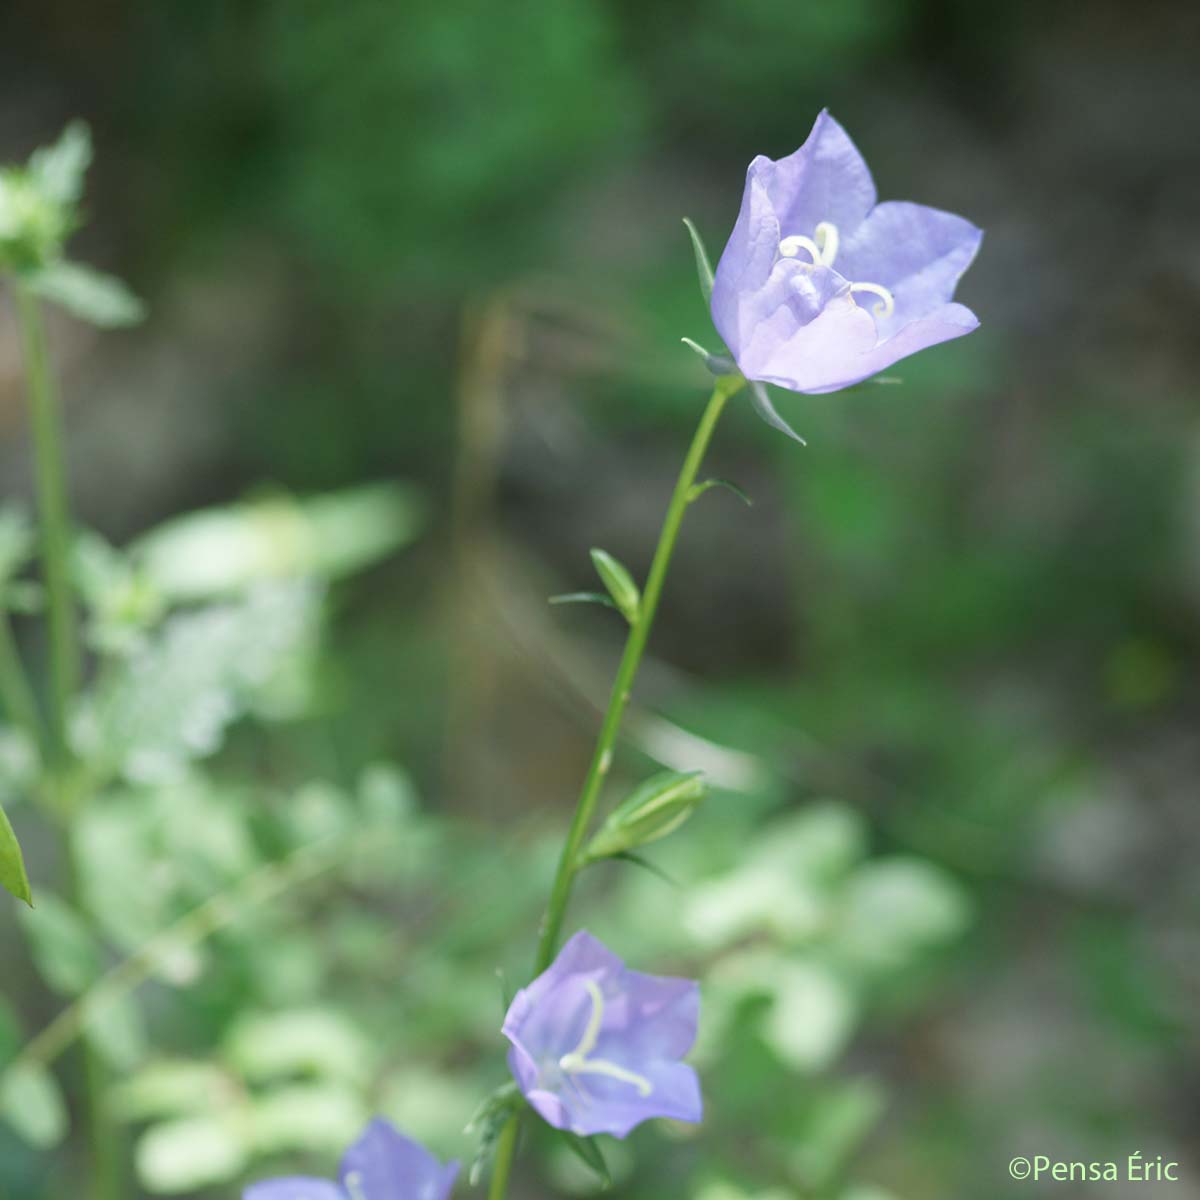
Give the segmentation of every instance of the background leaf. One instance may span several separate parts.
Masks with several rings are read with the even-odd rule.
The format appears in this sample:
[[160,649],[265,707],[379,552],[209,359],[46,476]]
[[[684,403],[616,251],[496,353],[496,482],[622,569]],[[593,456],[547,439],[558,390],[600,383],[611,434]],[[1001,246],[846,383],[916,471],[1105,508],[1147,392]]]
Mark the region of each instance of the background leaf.
[[50,263],[27,278],[27,285],[40,297],[65,309],[76,317],[102,328],[118,328],[137,324],[145,317],[145,306],[124,283],[115,277],[78,263],[62,259]]

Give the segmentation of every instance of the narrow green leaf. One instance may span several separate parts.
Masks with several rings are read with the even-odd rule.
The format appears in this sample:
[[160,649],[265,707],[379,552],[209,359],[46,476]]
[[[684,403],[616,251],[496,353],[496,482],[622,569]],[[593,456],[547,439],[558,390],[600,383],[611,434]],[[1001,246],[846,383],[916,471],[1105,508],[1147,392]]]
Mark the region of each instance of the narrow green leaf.
[[0,807],[0,883],[15,897],[32,907],[32,896],[21,849],[7,816]]
[[617,606],[610,596],[602,593],[592,592],[576,592],[564,594],[555,595],[548,598],[548,603],[555,605],[582,603],[594,603],[615,609]]
[[709,257],[701,236],[692,221],[688,218],[684,218],[683,222],[690,236],[694,253],[698,278],[702,293],[706,301],[711,299],[714,283],[714,274]]
[[564,1130],[559,1132],[565,1143],[581,1161],[599,1177],[605,1190],[612,1186],[612,1178],[597,1140],[594,1136],[585,1138]]
[[51,263],[28,278],[28,287],[44,299],[60,306],[81,319],[102,328],[114,328],[138,324],[145,316],[145,306],[124,283],[115,277],[66,260],[59,260]]
[[689,501],[695,500],[712,488],[722,488],[729,491],[740,499],[749,507],[753,507],[753,501],[741,487],[731,481],[720,478],[711,478],[694,485],[689,492]]
[[627,851],[611,856],[616,860],[630,863],[644,870],[653,875],[663,882],[678,890],[682,888],[682,884],[678,880],[649,860],[640,855]]
[[639,615],[641,599],[640,592],[629,571],[623,564],[602,549],[593,548],[590,552],[593,563],[601,579],[616,605],[631,625],[636,623]]

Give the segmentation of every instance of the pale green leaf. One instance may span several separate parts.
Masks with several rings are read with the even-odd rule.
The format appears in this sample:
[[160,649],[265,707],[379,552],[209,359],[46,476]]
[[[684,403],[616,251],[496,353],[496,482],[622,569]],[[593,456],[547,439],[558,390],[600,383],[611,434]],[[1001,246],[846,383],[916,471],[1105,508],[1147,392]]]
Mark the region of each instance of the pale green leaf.
[[20,917],[35,965],[48,986],[62,994],[79,995],[99,976],[102,963],[100,950],[81,915],[64,901],[52,893],[40,892],[37,907],[21,911]]
[[239,1019],[227,1042],[226,1051],[229,1062],[248,1079],[258,1081],[286,1078],[299,1074],[353,1081],[364,1078],[369,1068],[369,1047],[353,1024],[336,1013],[321,1008],[269,1014],[250,1014]]
[[371,1115],[356,1089],[342,1084],[317,1083],[291,1085],[276,1089],[255,1102],[250,1121],[256,1151],[267,1154],[317,1150],[325,1150],[331,1155],[338,1154],[360,1134]]
[[210,1063],[178,1059],[161,1059],[151,1063],[115,1087],[110,1095],[113,1111],[126,1121],[144,1121],[152,1118],[194,1116],[217,1110],[227,1105],[239,1085],[218,1067]]
[[896,857],[873,861],[860,867],[849,880],[843,897],[837,934],[840,951],[858,965],[875,971],[901,968],[917,957],[961,935],[970,920],[970,904],[962,887],[944,870],[919,858]]
[[239,594],[255,584],[312,575],[325,579],[340,578],[379,560],[416,538],[424,522],[424,506],[415,490],[393,483],[377,483],[305,499],[280,494],[173,518],[136,541],[131,552],[156,588],[172,600],[185,601],[221,598]]
[[221,1115],[178,1119],[151,1126],[139,1141],[135,1153],[136,1172],[147,1190],[156,1193],[191,1192],[205,1187],[228,1183],[242,1173],[249,1158],[248,1135],[243,1114],[228,1112]]
[[68,207],[77,203],[82,197],[86,172],[92,161],[92,143],[89,128],[84,122],[76,120],[67,125],[57,141],[34,152],[29,161],[29,176],[39,194],[56,205]]
[[255,703],[289,660],[310,640],[318,612],[318,598],[313,590],[299,585],[262,587],[242,603],[216,606],[173,616],[110,674],[99,693],[85,698],[73,727],[74,743],[81,756],[115,771],[136,783],[176,782],[183,776],[187,763],[217,751],[228,726]]
[[27,286],[44,300],[62,307],[76,317],[102,328],[116,328],[138,324],[145,316],[145,306],[124,283],[115,277],[71,261],[58,259],[26,277]]
[[0,1076],[0,1114],[25,1141],[40,1149],[50,1149],[63,1140],[68,1128],[67,1110],[61,1090],[52,1075],[40,1065],[28,1063],[9,1070]]

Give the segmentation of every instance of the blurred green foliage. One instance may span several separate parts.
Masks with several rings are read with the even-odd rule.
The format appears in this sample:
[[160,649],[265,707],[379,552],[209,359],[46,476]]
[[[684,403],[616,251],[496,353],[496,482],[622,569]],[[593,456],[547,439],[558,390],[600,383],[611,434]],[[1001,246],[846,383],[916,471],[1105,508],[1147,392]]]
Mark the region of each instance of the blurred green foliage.
[[[717,250],[753,153],[785,154],[827,103],[867,148],[883,193],[962,209],[990,229],[968,296],[986,320],[979,335],[905,364],[903,387],[780,402],[811,447],[802,453],[732,406],[714,463],[756,499],[752,512],[717,492],[691,517],[653,651],[687,675],[652,672],[647,700],[678,726],[755,756],[755,786],[711,793],[683,831],[646,853],[679,887],[625,862],[593,867],[575,914],[643,969],[690,971],[707,980],[701,1063],[710,1115],[701,1130],[649,1129],[604,1150],[620,1196],[732,1200],[852,1200],[1009,1194],[1001,1165],[1035,1135],[1087,1158],[1185,1139],[1195,1040],[1194,993],[1195,563],[1194,290],[1171,206],[1190,212],[1190,155],[1139,107],[1140,89],[1177,115],[1188,106],[1129,79],[1171,79],[1171,29],[1103,3],[1094,21],[1055,20],[1051,6],[761,0],[381,4],[230,0],[204,5],[61,3],[0,13],[8,159],[86,114],[100,143],[84,238],[152,298],[155,323],[113,350],[75,349],[76,480],[100,534],[79,543],[76,567],[96,669],[74,730],[99,772],[84,839],[85,915],[57,894],[63,871],[28,803],[33,753],[16,731],[0,727],[0,798],[32,853],[39,908],[0,925],[5,1001],[0,1007],[0,1195],[42,1200],[76,1187],[64,1143],[79,1086],[67,1050],[50,1071],[17,1056],[30,1037],[132,958],[146,976],[80,1025],[121,1080],[111,1092],[147,1193],[232,1197],[241,1179],[283,1169],[327,1171],[362,1114],[382,1110],[444,1154],[471,1155],[460,1128],[485,1092],[503,1080],[500,983],[521,981],[589,724],[566,726],[559,661],[488,594],[464,617],[446,577],[475,537],[525,555],[502,565],[508,599],[594,585],[584,548],[601,540],[638,576],[704,375],[676,339],[713,342],[678,219],[689,214]],[[466,418],[461,394],[474,364],[463,318],[500,291],[515,294],[496,406]],[[136,404],[119,418],[132,462],[163,460],[166,479],[122,510],[93,420],[115,362]],[[19,626],[41,609],[27,520],[0,512],[0,579]],[[495,481],[480,525],[463,534],[452,477],[466,445],[496,422],[503,430],[478,475]],[[522,1183],[528,1194],[589,1194],[596,1178],[555,1139],[540,1137]],[[552,624],[609,663],[612,614],[560,609]],[[1144,230],[1135,264],[1096,252],[1114,228]],[[175,347],[190,393],[151,369],[161,346]],[[629,788],[657,767],[630,752],[619,765]],[[207,460],[179,451],[197,431],[212,439]]]

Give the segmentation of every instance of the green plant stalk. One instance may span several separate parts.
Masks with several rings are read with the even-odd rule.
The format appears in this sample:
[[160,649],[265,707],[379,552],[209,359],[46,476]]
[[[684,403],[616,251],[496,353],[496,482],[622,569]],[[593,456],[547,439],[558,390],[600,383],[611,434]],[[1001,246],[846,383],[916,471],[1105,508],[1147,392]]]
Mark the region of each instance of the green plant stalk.
[[50,657],[49,737],[53,766],[61,772],[69,759],[66,724],[70,704],[78,685],[80,670],[79,641],[70,577],[70,529],[59,403],[51,371],[43,318],[38,299],[18,282],[14,290],[21,335],[34,448],[44,576],[47,592]]
[[488,1193],[488,1200],[505,1200],[510,1172],[515,1156],[520,1126],[520,1114],[513,1114],[504,1126],[497,1142],[493,1168]]
[[[717,382],[691,442],[669,503],[635,621],[631,624],[598,738],[560,858],[540,933],[534,975],[540,975],[552,962],[580,862],[581,850],[595,814],[596,806],[611,766],[617,737],[650,633],[684,516],[695,495],[692,489],[725,403],[744,383],[740,378],[724,377]],[[515,1114],[505,1124],[497,1144],[488,1200],[504,1200],[518,1139],[521,1114]]]
[[646,646],[684,516],[692,500],[691,491],[722,410],[737,386],[721,380],[715,387],[692,440],[670,500],[635,621],[631,625],[594,752],[560,858],[540,934],[534,976],[545,970],[553,959],[575,879],[583,843],[593,819],[601,791],[611,766],[616,740]]
[[7,613],[0,610],[0,701],[12,722],[25,731],[34,747],[41,747],[43,740],[41,722],[35,697],[22,665]]
[[[23,354],[34,451],[44,581],[46,586],[50,661],[50,681],[48,713],[48,760],[44,766],[43,790],[50,799],[62,824],[70,897],[74,906],[87,918],[79,881],[76,809],[79,804],[67,731],[68,714],[80,680],[80,647],[70,568],[71,534],[60,406],[52,372],[40,301],[18,281],[14,288]],[[105,1107],[106,1068],[85,1038],[81,1056],[89,1162],[90,1194],[97,1200],[123,1200],[123,1164],[119,1144]]]

